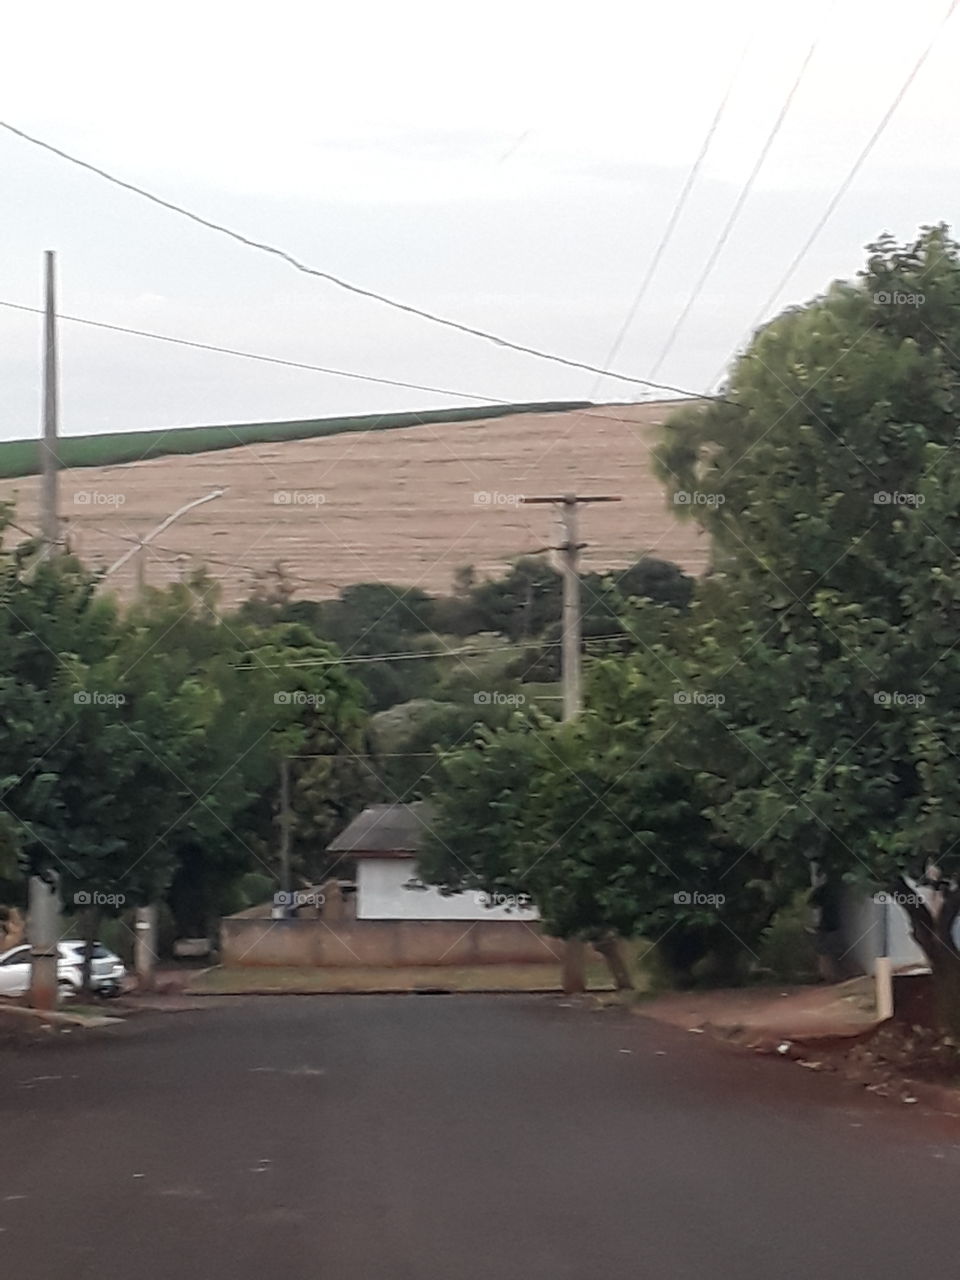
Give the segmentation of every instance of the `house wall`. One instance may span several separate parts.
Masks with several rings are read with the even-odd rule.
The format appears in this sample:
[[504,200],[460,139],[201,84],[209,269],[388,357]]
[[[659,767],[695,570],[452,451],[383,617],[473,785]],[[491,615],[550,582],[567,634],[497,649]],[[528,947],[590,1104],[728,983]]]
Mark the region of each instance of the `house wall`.
[[444,896],[436,887],[412,888],[404,887],[418,875],[416,860],[412,858],[364,858],[357,860],[356,916],[360,920],[516,921],[520,920],[535,921],[540,917],[535,907],[521,908],[496,905],[487,908],[472,891]]
[[505,964],[558,963],[563,955],[563,943],[542,934],[537,927],[517,920],[452,921],[348,920],[329,928],[319,919],[225,918],[221,925],[221,957],[223,965],[319,967],[398,967],[412,965],[464,966]]

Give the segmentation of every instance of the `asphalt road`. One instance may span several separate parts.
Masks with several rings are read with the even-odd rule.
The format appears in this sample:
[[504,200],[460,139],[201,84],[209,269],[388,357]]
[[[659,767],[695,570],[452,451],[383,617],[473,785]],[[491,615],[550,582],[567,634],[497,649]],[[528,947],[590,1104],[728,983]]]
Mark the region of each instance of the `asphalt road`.
[[960,1130],[950,1120],[864,1095],[854,1087],[777,1060],[739,1057],[697,1036],[616,1012],[592,1012],[549,997],[322,997],[242,999],[192,1012],[141,1015],[120,1028],[0,1051],[0,1272],[6,1280],[193,1280],[568,1280],[792,1280],[952,1278],[960,1272],[960,1239],[953,1230],[960,1188]]

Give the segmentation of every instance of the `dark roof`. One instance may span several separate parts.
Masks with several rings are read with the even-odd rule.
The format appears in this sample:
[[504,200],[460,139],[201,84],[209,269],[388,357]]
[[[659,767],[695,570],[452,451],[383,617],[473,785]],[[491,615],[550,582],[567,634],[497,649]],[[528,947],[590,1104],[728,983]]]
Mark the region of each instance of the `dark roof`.
[[329,845],[329,851],[360,856],[415,856],[421,846],[428,819],[428,804],[422,800],[408,804],[398,803],[373,805],[368,807],[345,828]]

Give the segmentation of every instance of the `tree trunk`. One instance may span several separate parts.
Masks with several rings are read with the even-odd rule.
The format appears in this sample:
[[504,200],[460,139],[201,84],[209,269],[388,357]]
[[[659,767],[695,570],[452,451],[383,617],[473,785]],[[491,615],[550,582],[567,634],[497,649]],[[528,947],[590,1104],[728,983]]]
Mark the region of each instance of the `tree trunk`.
[[562,988],[565,994],[580,994],[586,990],[586,984],[584,954],[584,944],[580,939],[570,938],[565,941],[562,965]]
[[932,976],[935,1014],[940,1032],[960,1045],[960,957],[955,953],[941,957],[937,964],[932,965]]
[[953,928],[960,909],[960,890],[954,889],[943,896],[936,911],[921,903],[911,902],[917,892],[902,879],[896,887],[898,893],[908,895],[905,900],[914,939],[923,951],[930,965],[933,985],[935,1014],[940,1032],[960,1043],[960,954],[953,938]]
[[618,991],[634,990],[634,983],[624,956],[621,941],[615,937],[608,937],[595,942],[594,947],[604,958],[610,971],[615,986]]

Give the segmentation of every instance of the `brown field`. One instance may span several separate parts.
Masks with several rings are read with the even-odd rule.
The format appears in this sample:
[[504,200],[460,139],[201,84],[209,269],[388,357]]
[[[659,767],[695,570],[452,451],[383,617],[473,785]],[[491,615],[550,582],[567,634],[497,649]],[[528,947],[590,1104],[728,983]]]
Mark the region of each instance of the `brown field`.
[[[650,447],[669,408],[660,402],[557,413],[527,414],[467,424],[429,425],[162,458],[140,463],[65,471],[61,478],[61,510],[70,546],[93,567],[108,566],[176,508],[220,485],[228,489],[224,496],[184,515],[148,547],[147,581],[161,587],[196,565],[205,564],[223,584],[223,600],[228,606],[247,598],[257,574],[281,560],[304,597],[322,598],[358,581],[389,581],[447,592],[457,566],[472,564],[481,575],[498,573],[514,558],[558,541],[552,508],[518,505],[515,496],[569,492],[619,494],[624,501],[584,508],[580,523],[585,569],[619,569],[647,551],[698,573],[706,566],[707,543],[691,523],[678,523],[650,469]],[[38,476],[0,482],[0,498],[16,497],[18,525],[37,529]],[[113,579],[120,594],[128,597],[135,585],[132,560]]]

